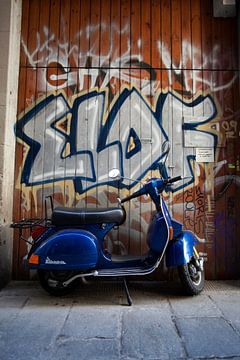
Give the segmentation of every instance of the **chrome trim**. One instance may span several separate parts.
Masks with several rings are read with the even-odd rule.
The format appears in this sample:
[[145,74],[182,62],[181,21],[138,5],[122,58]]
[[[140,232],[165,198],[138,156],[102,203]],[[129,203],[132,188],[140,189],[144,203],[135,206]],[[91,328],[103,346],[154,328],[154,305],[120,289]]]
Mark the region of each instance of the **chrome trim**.
[[93,271],[89,273],[84,273],[78,274],[76,275],[64,282],[61,284],[65,287],[68,286],[70,283],[78,278],[89,276],[98,276],[98,271],[96,270],[94,271]]
[[140,275],[146,275],[151,273],[156,269],[158,262],[156,262],[155,265],[148,268],[136,267],[125,268],[109,269],[103,269],[98,271],[98,275],[96,275],[102,277],[109,276],[121,276]]

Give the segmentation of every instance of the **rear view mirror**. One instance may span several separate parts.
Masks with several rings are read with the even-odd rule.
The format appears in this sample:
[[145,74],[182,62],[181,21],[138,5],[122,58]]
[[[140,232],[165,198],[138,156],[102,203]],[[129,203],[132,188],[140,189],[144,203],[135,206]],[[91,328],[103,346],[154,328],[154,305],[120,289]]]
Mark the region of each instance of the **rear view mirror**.
[[120,170],[116,168],[114,168],[110,170],[109,173],[109,177],[114,180],[120,180],[121,178]]

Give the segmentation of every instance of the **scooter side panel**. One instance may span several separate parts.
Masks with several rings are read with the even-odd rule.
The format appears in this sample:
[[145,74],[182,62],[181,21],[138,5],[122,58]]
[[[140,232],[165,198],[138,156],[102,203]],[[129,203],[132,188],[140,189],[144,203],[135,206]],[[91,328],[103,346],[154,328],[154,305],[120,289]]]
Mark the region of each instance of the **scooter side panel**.
[[193,255],[193,248],[196,243],[198,243],[198,241],[194,234],[191,231],[187,230],[183,231],[181,235],[177,238],[169,242],[167,247],[166,254],[166,263],[167,267],[175,267],[183,265],[188,263]]
[[97,264],[99,253],[97,238],[90,232],[82,229],[80,233],[78,229],[64,229],[55,233],[40,245],[34,252],[34,253],[40,257],[40,265],[31,265],[30,268],[37,268],[49,270],[84,270],[94,268]]

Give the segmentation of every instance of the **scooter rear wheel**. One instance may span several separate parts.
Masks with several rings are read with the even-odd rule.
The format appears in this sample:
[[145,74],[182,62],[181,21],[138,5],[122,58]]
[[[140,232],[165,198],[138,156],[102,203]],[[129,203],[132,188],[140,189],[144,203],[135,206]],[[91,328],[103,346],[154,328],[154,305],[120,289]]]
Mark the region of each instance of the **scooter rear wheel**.
[[197,295],[203,290],[205,282],[205,278],[204,269],[200,270],[196,267],[196,263],[194,257],[186,264],[178,267],[178,269],[179,277],[183,286],[184,290],[187,295]]
[[66,295],[73,291],[76,285],[76,281],[71,282],[68,286],[64,286],[61,284],[65,281],[66,281],[75,275],[74,271],[54,271],[38,270],[38,274],[40,285],[41,283],[42,288],[50,294],[56,296],[61,296]]

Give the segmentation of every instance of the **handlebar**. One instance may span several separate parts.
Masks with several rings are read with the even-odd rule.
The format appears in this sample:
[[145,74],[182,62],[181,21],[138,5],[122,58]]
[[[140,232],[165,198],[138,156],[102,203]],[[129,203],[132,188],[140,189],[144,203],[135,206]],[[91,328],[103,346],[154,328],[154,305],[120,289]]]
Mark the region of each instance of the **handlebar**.
[[178,176],[176,177],[163,180],[161,179],[157,179],[156,182],[152,180],[151,180],[147,183],[139,190],[128,196],[122,199],[121,198],[121,203],[123,203],[132,199],[138,197],[142,195],[148,194],[150,190],[148,190],[150,185],[151,186],[156,188],[160,191],[163,191],[165,187],[169,184],[176,182],[183,179],[182,176]]
[[121,198],[121,203],[123,203],[132,199],[138,197],[142,195],[147,194],[147,192],[144,186],[143,188],[142,188],[139,190],[133,193],[133,194],[126,197],[122,199]]
[[176,176],[176,177],[164,180],[165,184],[168,184],[176,182],[180,180],[182,180],[182,176]]

